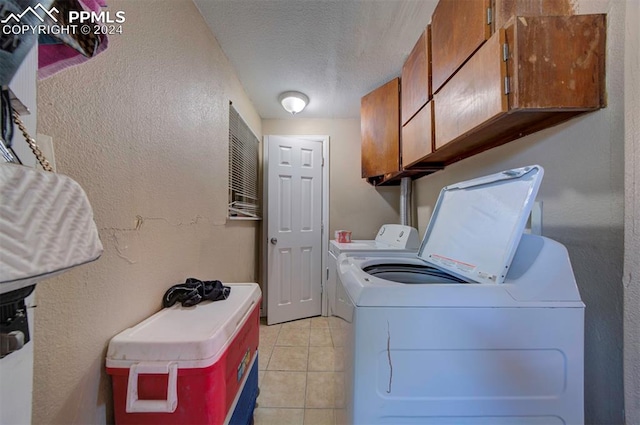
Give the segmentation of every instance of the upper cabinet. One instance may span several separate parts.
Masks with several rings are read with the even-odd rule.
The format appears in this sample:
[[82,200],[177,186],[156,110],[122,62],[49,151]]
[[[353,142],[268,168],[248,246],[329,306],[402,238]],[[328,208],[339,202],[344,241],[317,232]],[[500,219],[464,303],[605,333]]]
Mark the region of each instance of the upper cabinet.
[[483,151],[568,120],[580,114],[605,107],[606,15],[574,15],[570,0],[440,0],[433,13],[431,23],[420,36],[402,68],[401,112],[396,108],[399,104],[397,79],[363,97],[361,114],[363,154],[362,160],[363,174],[373,184],[397,184],[402,177],[416,178]]
[[399,78],[395,78],[387,83],[361,98],[361,118],[362,178],[372,178],[391,173],[397,173],[400,169],[400,93]]
[[478,51],[434,96],[435,151],[423,160],[450,163],[569,119],[579,114],[604,107],[605,15],[576,15],[566,16],[515,17],[489,39]]
[[433,105],[431,101],[431,49],[430,26],[421,35],[409,55],[402,68],[401,91],[402,105],[401,114],[402,118],[401,143],[401,156],[403,169],[407,167],[433,151],[433,133],[432,129],[433,113]]
[[431,26],[432,54],[432,77],[433,93],[437,92],[440,88],[457,70],[491,35],[490,8],[490,0],[440,0],[433,12]]
[[504,26],[509,19],[514,16],[555,16],[570,15],[574,12],[570,0],[440,0],[435,9],[432,16],[431,31],[432,42],[433,92],[437,92],[450,77],[457,71],[492,34]]

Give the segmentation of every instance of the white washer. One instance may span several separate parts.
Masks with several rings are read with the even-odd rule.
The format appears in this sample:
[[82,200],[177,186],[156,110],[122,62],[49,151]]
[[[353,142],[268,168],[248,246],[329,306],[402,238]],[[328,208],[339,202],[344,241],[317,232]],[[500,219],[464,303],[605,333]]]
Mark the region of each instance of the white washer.
[[547,238],[521,234],[544,171],[537,165],[496,174],[447,187],[441,192],[418,255],[367,258],[342,256],[338,258],[338,284],[345,290],[347,305],[340,316],[344,319],[344,380],[338,378],[337,395],[344,395],[344,404],[338,412],[337,423],[374,424],[478,424],[489,425],[524,424],[583,424],[584,309],[565,247]]
[[335,314],[336,309],[341,309],[336,305],[344,303],[344,293],[337,292],[336,277],[336,265],[337,257],[343,253],[350,255],[361,255],[372,256],[372,255],[417,253],[420,243],[419,235],[416,229],[410,226],[394,224],[384,224],[378,231],[374,240],[355,240],[349,243],[341,243],[334,240],[330,240],[329,251],[329,258],[327,272],[327,283],[329,311],[329,315]]

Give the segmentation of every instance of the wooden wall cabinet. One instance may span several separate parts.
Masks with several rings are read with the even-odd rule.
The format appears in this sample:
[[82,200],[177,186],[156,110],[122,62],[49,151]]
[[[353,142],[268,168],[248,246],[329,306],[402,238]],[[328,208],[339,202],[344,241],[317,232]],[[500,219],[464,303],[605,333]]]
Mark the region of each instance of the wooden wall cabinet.
[[400,171],[400,85],[400,78],[395,78],[361,98],[361,156],[362,178],[375,178],[391,173],[396,173]]
[[[375,186],[382,185],[398,185],[403,177],[417,178],[436,171],[442,169],[442,165],[432,163],[407,170],[402,168],[400,150],[400,97],[400,79],[396,78],[363,97],[361,103],[362,177]],[[408,142],[408,147],[403,143],[404,155],[412,161],[426,155],[426,148],[431,153],[432,141],[432,111],[430,101],[415,114],[402,129],[402,134]]]
[[[421,35],[404,64],[402,70],[401,89],[402,107],[401,113],[402,117],[401,160],[404,172],[417,171],[416,163],[433,151],[433,102],[430,101],[432,96],[431,89],[431,54],[430,50],[431,42],[430,34],[431,30],[429,25]],[[426,171],[433,172],[433,166]]]
[[443,85],[474,53],[492,34],[502,28],[512,16],[565,16],[573,14],[573,7],[570,0],[440,0],[433,13],[431,26],[432,34],[432,54],[433,77],[432,86],[435,94]]
[[432,16],[432,21],[417,42],[402,68],[402,94],[398,94],[398,78],[363,97],[361,113],[362,141],[362,176],[375,185],[399,184],[401,177],[417,178],[436,171],[449,164],[570,119],[580,114],[605,107],[606,15],[573,15],[571,0],[440,0]]
[[402,67],[401,82],[401,107],[402,125],[404,125],[424,106],[431,97],[431,84],[430,66],[431,56],[429,51],[431,43],[430,38],[430,30],[428,26],[423,33],[422,33]]
[[574,15],[565,16],[514,17],[503,28],[496,32],[442,88],[434,97],[435,141],[436,150],[425,159],[448,164],[569,119],[579,114],[605,107],[604,78],[606,34],[606,15]]
[[573,7],[570,0],[493,0],[492,9],[492,23],[494,31],[501,28],[506,24],[508,20],[515,16],[567,16],[573,14]]
[[432,86],[435,94],[442,86],[457,70],[491,35],[491,26],[487,15],[491,5],[490,0],[440,0],[437,5],[432,15],[431,29],[432,51]]
[[[421,166],[420,161],[425,157],[433,152],[433,102],[429,101],[409,122],[402,127],[402,164],[404,170],[413,170],[417,171]],[[434,171],[432,167],[425,171]]]

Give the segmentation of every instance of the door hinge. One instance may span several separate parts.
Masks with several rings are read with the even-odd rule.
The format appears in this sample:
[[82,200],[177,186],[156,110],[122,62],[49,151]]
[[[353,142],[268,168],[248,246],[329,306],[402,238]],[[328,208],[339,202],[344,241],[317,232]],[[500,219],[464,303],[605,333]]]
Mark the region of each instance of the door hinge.
[[324,234],[324,224],[321,224],[321,234]]
[[489,8],[487,8],[487,25],[491,25],[492,23],[492,10],[489,6]]
[[503,46],[503,61],[506,62],[508,61],[509,57],[509,48],[507,43],[504,43]]
[[510,93],[510,80],[508,76],[505,76],[504,79],[504,94],[507,95]]
[[329,278],[329,269],[327,266],[326,271],[326,280],[330,279]]
[[322,157],[322,162],[321,166],[324,167],[325,163],[325,159],[326,158]]

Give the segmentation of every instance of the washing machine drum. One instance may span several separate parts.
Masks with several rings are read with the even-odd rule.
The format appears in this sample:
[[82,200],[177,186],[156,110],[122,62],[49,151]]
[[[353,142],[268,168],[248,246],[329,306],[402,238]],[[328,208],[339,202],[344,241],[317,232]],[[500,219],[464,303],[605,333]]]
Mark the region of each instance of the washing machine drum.
[[363,271],[378,278],[405,284],[439,284],[466,283],[466,281],[451,275],[434,267],[425,265],[397,264],[390,263],[388,264],[377,264],[364,267]]

